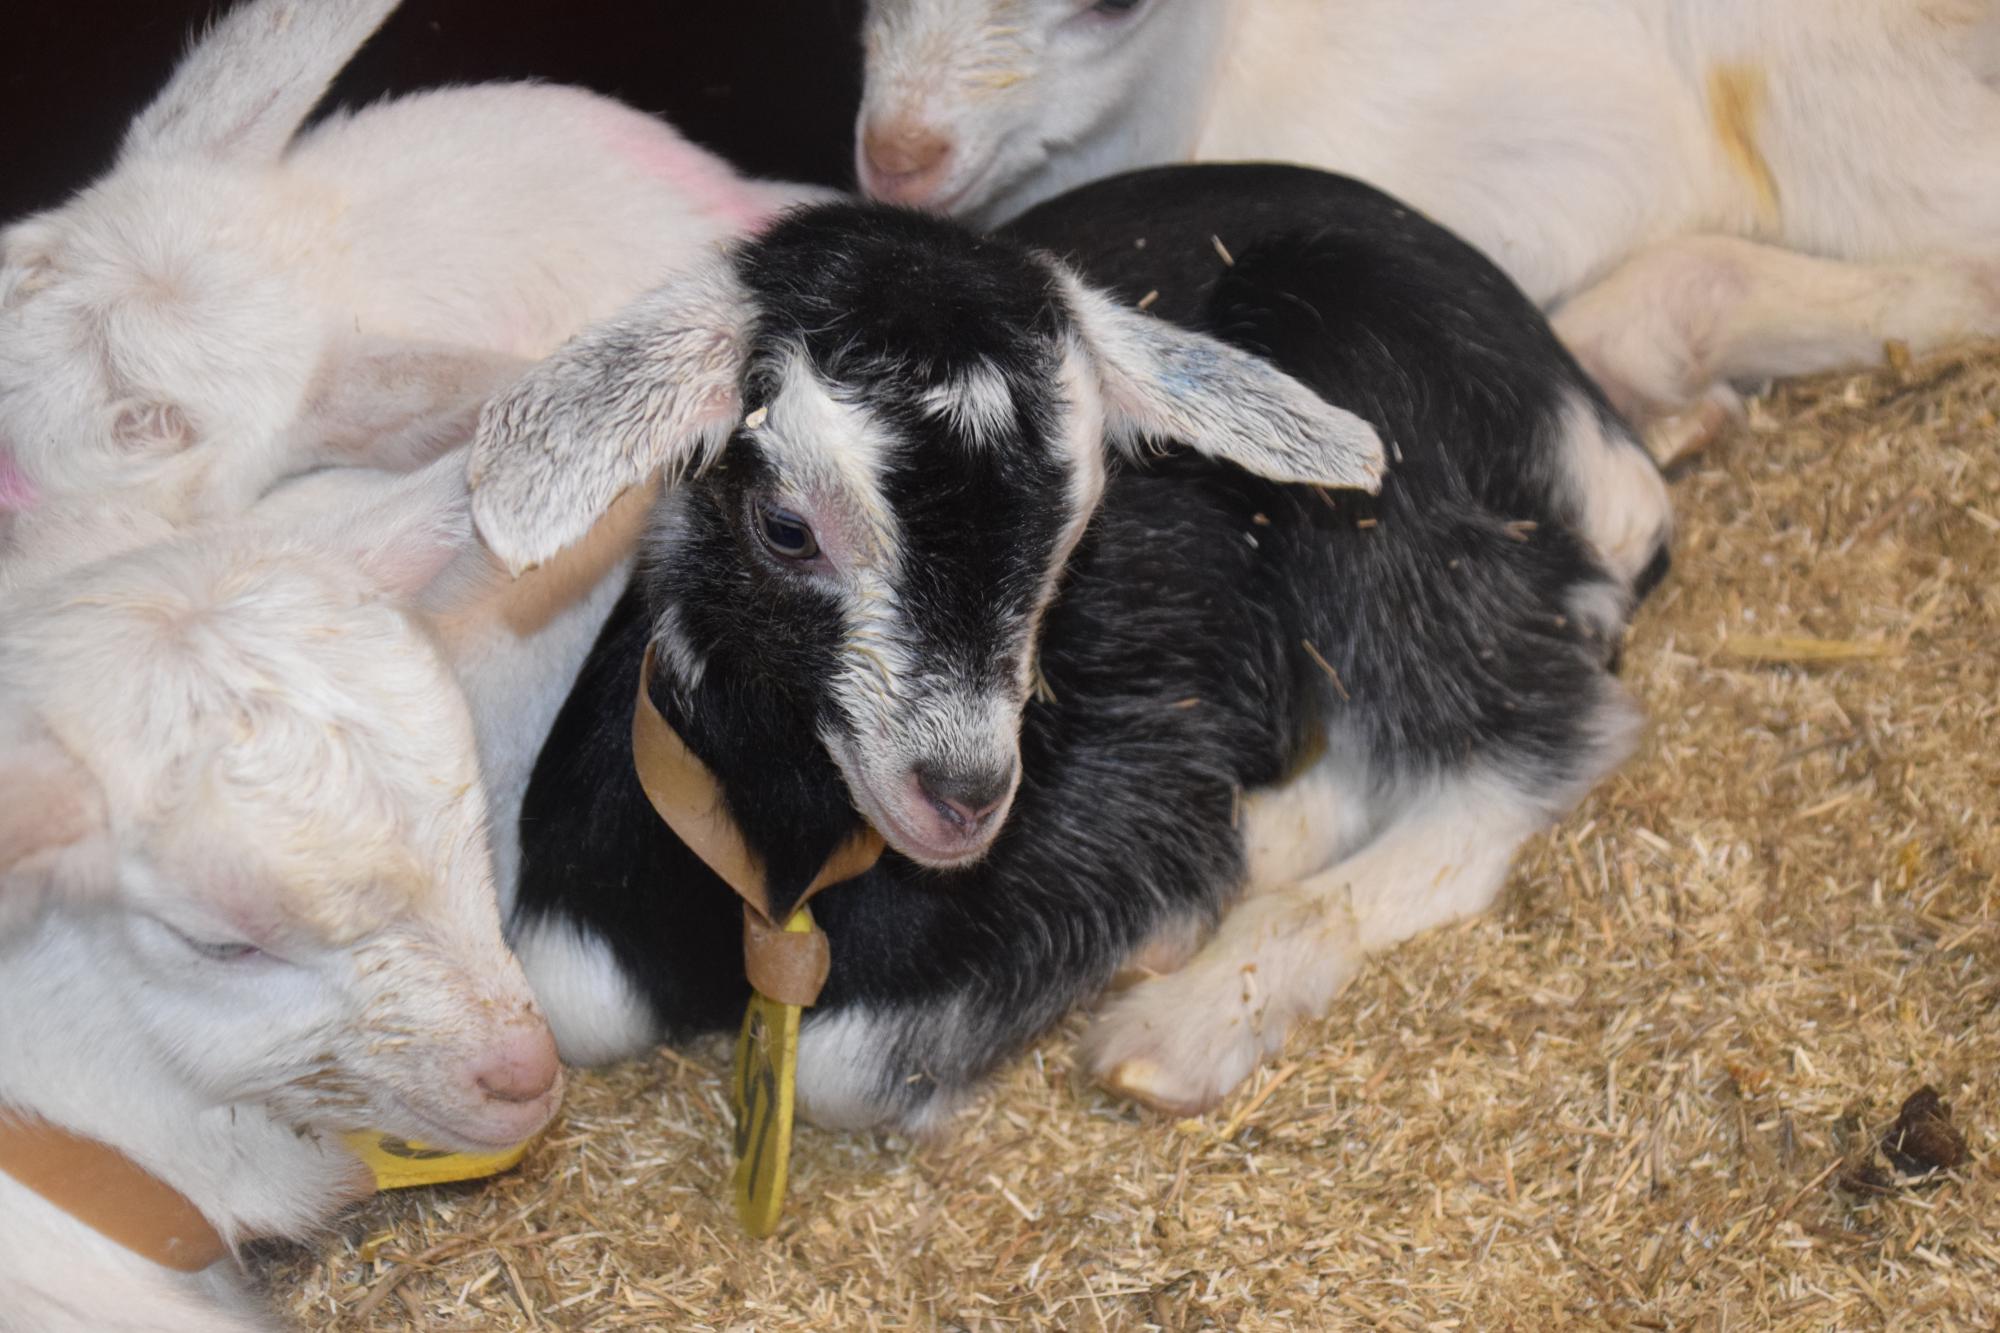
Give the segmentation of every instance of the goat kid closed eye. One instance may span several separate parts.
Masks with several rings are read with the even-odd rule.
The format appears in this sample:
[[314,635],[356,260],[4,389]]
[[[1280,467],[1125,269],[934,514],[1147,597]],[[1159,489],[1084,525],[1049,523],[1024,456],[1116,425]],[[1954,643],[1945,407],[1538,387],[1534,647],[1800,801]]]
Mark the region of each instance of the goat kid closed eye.
[[[551,1033],[501,935],[473,723],[433,635],[403,604],[478,586],[439,576],[474,551],[459,457],[349,503],[300,512],[274,501],[241,521],[171,538],[0,597],[0,1012],[36,1018],[0,1024],[0,1290],[0,1324],[48,1333],[134,1327],[190,1333],[272,1327],[245,1292],[230,1251],[249,1237],[307,1237],[374,1185],[368,1169],[341,1145],[341,1134],[366,1129],[472,1152],[507,1148],[533,1135],[557,1108],[563,1083]],[[10,1174],[20,1119],[130,1173],[135,1191],[168,1198],[192,1220],[163,1238],[120,1239],[120,1226],[145,1211],[90,1193],[88,1172],[42,1192]]]

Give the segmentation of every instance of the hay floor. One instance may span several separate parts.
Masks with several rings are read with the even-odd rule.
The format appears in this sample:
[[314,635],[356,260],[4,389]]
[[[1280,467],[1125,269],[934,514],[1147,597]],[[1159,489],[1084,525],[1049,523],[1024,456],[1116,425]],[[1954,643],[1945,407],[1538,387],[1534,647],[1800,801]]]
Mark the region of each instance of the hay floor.
[[[498,1182],[381,1199],[348,1221],[317,1255],[290,1249],[260,1261],[276,1293],[308,1327],[351,1329],[687,1329],[1926,1328],[2000,1326],[2000,886],[2000,730],[2000,350],[1781,388],[1738,431],[1676,468],[1677,572],[1639,617],[1625,670],[1653,719],[1643,751],[1560,829],[1530,845],[1499,912],[1416,941],[1370,966],[1335,1007],[1215,1114],[1178,1124],[1120,1103],[1075,1076],[1071,1029],[1018,1063],[936,1144],[801,1131],[789,1218],[770,1242],[746,1240],[727,1207],[722,1043],[575,1081],[565,1117],[519,1173]],[[1916,1183],[1885,1165],[1872,1146],[1908,1094],[1929,1083],[1949,1102],[1973,1155],[1958,1171]]]

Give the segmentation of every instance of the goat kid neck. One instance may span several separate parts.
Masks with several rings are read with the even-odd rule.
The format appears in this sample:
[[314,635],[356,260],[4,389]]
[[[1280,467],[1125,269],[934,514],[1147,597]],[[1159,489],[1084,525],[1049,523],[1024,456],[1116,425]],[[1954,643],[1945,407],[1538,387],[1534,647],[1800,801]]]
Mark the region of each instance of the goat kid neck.
[[[188,1084],[165,1053],[127,1022],[116,991],[133,982],[102,965],[117,954],[101,944],[105,933],[123,928],[121,912],[87,909],[53,911],[0,946],[0,1065],[0,1104],[115,1147],[193,1202],[230,1244],[252,1237],[307,1235],[341,1208],[370,1195],[375,1187],[367,1167],[336,1143],[276,1120],[258,1103],[217,1101]],[[95,1239],[97,1234],[7,1178],[0,1178],[9,1198],[17,1193]],[[135,1265],[164,1273],[148,1261],[123,1249]]]
[[765,863],[772,917],[782,922],[834,850],[863,827],[844,780],[819,737],[812,710],[794,694],[743,663],[711,662],[691,690],[657,656],[651,698],[661,714],[715,778],[725,804],[749,847]]

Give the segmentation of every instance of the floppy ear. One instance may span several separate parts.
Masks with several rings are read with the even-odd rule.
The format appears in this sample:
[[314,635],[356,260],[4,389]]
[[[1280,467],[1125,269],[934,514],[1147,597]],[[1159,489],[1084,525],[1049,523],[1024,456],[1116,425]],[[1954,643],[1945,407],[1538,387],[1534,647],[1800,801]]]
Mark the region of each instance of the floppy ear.
[[364,466],[401,472],[428,464],[442,453],[469,443],[484,403],[523,374],[533,363],[526,359],[485,349],[378,336],[352,335],[332,349],[317,372],[298,421],[289,429],[290,454],[301,468],[324,464]]
[[465,474],[465,450],[448,453],[416,472],[396,475],[365,468],[330,468],[282,485],[257,506],[256,515],[264,525],[295,535],[331,560],[359,571],[376,593],[405,603],[421,597],[429,610],[441,578],[463,556],[467,574],[491,573],[491,565],[472,530]]
[[161,457],[182,452],[196,441],[197,432],[185,409],[172,400],[136,398],[119,402],[112,413],[110,435],[115,445],[126,454],[143,457]]
[[1062,270],[1061,276],[1078,332],[1097,373],[1105,399],[1107,435],[1130,453],[1144,440],[1175,441],[1275,481],[1377,491],[1386,465],[1384,446],[1375,429],[1355,414],[1336,407],[1259,356],[1120,304]]
[[88,874],[65,873],[84,870],[91,851],[101,842],[107,827],[102,792],[93,777],[38,721],[30,720],[24,728],[0,732],[0,936],[35,916],[46,901],[75,880],[87,890]]
[[7,309],[50,284],[55,278],[56,229],[40,216],[13,224],[0,232],[0,310]]
[[475,441],[470,474],[476,528],[494,553],[514,573],[539,564],[584,537],[619,495],[663,469],[676,476],[700,467],[727,438],[743,411],[740,379],[754,319],[754,305],[727,260],[718,258],[659,287],[612,318],[581,333],[485,407]]
[[132,122],[121,151],[126,155],[204,155],[220,160],[261,163],[276,160],[333,79],[395,7],[398,0],[247,0],[236,5],[193,44],[159,96]]
[[327,468],[282,482],[256,503],[251,516],[262,530],[301,545],[331,566],[358,571],[373,593],[426,610],[446,610],[464,600],[450,593],[461,586],[468,593],[481,591],[499,574],[472,532],[465,472],[466,451],[461,447],[415,472],[398,474],[370,468]]

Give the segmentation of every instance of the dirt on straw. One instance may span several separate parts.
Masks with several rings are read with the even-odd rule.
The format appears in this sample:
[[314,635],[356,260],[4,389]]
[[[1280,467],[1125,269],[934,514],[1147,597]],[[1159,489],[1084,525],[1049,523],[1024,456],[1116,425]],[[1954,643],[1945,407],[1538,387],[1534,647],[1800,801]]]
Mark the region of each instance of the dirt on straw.
[[[1557,830],[1530,843],[1499,911],[1414,942],[1373,963],[1320,1021],[1212,1115],[1179,1123],[1123,1104],[1077,1076],[1072,1025],[1013,1066],[935,1142],[801,1130],[788,1217],[769,1242],[742,1236],[728,1206],[723,1042],[576,1079],[563,1119],[520,1171],[498,1181],[381,1198],[345,1222],[317,1252],[280,1248],[258,1262],[275,1295],[309,1329],[1113,1329],[1992,1328],[2000,1324],[2000,887],[2000,732],[2000,352],[1990,347],[1780,388],[1729,435],[1676,468],[1677,569],[1637,619],[1625,673],[1652,718],[1643,749]],[[1907,1097],[1928,1084],[1948,1107],[1967,1154],[1957,1167],[1913,1178],[1879,1150]]]

